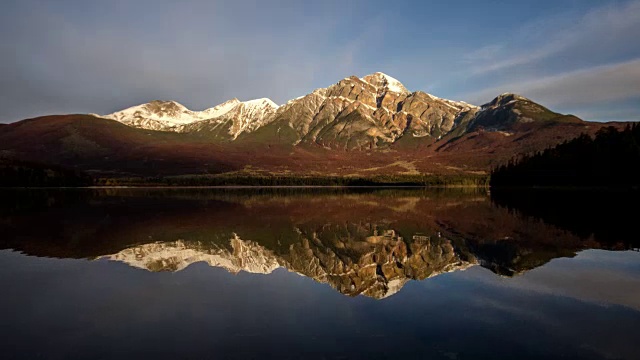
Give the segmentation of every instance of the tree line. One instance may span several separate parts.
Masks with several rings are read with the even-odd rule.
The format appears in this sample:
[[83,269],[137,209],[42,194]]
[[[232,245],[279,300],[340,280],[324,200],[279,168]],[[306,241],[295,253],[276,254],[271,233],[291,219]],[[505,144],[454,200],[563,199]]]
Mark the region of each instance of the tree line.
[[56,166],[5,158],[0,158],[0,187],[73,187],[90,186],[94,183],[90,176],[82,172]]
[[444,186],[488,186],[488,176],[484,175],[381,175],[365,177],[359,176],[350,176],[346,177],[334,176],[277,175],[219,174],[221,175],[195,175],[137,178],[108,178],[96,179],[95,184],[99,186]]
[[635,123],[627,125],[624,130],[620,131],[611,126],[605,127],[598,131],[595,137],[584,134],[572,140],[563,142],[555,147],[529,155],[524,155],[513,159],[507,163],[496,168],[491,172],[490,187],[636,187],[640,185],[640,126]]
[[140,177],[93,178],[84,172],[53,165],[25,161],[7,158],[0,158],[0,187],[74,187],[97,186],[175,186],[200,187],[211,186],[404,186],[427,187],[486,187],[488,183],[488,175],[462,174],[438,175],[416,174],[393,174],[362,176],[341,176],[266,174],[231,174]]

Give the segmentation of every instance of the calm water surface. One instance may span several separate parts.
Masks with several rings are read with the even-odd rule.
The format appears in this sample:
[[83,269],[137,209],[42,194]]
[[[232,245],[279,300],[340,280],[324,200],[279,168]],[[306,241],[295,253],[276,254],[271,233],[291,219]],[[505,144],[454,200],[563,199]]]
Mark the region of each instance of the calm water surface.
[[620,210],[629,202],[636,203],[636,196],[623,193],[584,193],[488,194],[478,191],[457,191],[370,189],[362,190],[131,189],[112,190],[0,191],[0,319],[0,347],[3,359],[112,359],[132,358],[166,359],[307,358],[330,359],[412,358],[425,359],[508,359],[521,358],[640,359],[640,255],[633,220],[637,215]]

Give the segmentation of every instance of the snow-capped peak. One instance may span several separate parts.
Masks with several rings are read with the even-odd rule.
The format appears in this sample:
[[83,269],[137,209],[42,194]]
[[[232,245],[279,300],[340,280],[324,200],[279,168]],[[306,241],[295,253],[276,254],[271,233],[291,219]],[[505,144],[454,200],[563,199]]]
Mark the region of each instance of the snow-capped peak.
[[382,88],[387,91],[402,94],[406,94],[410,93],[402,83],[396,79],[384,73],[380,72],[372,73],[361,78],[361,80],[366,82],[372,85],[378,89]]
[[258,107],[262,108],[269,107],[273,109],[277,109],[279,106],[274,102],[270,99],[266,98],[259,98],[261,99],[257,99],[246,101],[244,102],[245,106],[250,107]]
[[202,121],[228,118],[234,114],[239,114],[239,121],[243,124],[233,135],[237,136],[237,131],[241,132],[247,129],[251,129],[257,124],[263,124],[266,118],[273,114],[278,107],[274,102],[266,98],[251,100],[244,102],[234,98],[216,106],[202,111],[192,111],[176,101],[167,101],[155,100],[148,103],[135,106],[108,115],[98,116],[107,119],[115,120],[127,125],[151,130],[176,131],[183,131],[185,126]]
[[135,106],[107,115],[101,117],[126,123],[135,118],[143,118],[151,120],[166,122],[174,125],[190,123],[196,119],[201,119],[200,113],[191,111],[181,104],[175,101],[170,101],[154,100],[148,103]]
[[218,105],[212,108],[207,109],[202,112],[205,113],[212,118],[224,115],[236,106],[241,103],[237,98],[234,98]]

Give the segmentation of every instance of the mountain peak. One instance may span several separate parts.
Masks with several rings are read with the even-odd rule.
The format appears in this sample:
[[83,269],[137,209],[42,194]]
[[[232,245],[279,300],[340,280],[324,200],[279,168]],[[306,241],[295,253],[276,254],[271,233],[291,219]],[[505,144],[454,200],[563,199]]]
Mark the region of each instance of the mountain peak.
[[211,108],[209,108],[203,111],[207,116],[212,117],[216,117],[221,116],[225,114],[231,110],[239,104],[241,104],[240,100],[236,98],[233,98]]
[[482,106],[483,108],[490,107],[496,107],[503,106],[514,103],[518,101],[532,101],[520,95],[514,93],[506,92],[494,98],[491,102],[487,103]]
[[260,99],[256,99],[243,102],[246,106],[254,107],[269,107],[275,109],[277,109],[279,106],[269,98],[258,98]]
[[[149,102],[148,104],[163,105],[178,105],[183,106],[183,105],[173,100],[161,100],[157,99]],[[146,105],[144,104],[143,104],[141,105]]]
[[410,92],[401,82],[394,78],[384,73],[380,72],[375,72],[375,73],[367,75],[360,79],[372,85],[377,89],[382,89],[392,92],[402,94],[409,94]]
[[490,102],[482,105],[481,110],[473,121],[470,129],[482,128],[491,130],[508,131],[512,131],[514,127],[523,124],[543,121],[558,118],[558,114],[527,98],[517,94],[511,93],[503,93],[495,98]]

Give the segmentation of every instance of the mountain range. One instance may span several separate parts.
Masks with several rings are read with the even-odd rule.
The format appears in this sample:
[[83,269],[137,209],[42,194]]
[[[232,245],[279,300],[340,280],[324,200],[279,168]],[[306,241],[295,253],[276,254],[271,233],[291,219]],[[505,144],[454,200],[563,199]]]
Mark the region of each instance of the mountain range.
[[321,88],[279,106],[267,98],[245,101],[233,99],[203,111],[193,111],[174,101],[153,101],[107,115],[54,115],[25,120],[0,127],[0,156],[76,168],[103,176],[156,176],[227,173],[248,175],[265,174],[339,176],[367,176],[379,174],[483,174],[518,154],[538,151],[585,133],[592,135],[605,126],[623,127],[622,123],[597,123],[584,121],[572,115],[559,114],[517,94],[505,93],[480,106],[440,98],[421,91],[412,92],[391,76],[379,72],[359,78],[355,76],[347,77],[326,88]]

